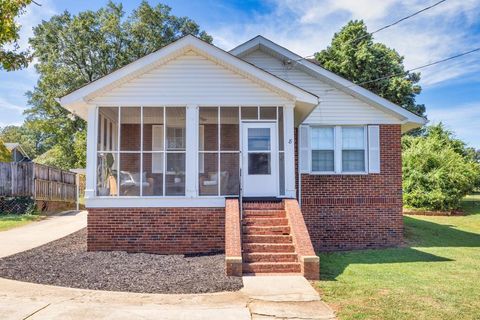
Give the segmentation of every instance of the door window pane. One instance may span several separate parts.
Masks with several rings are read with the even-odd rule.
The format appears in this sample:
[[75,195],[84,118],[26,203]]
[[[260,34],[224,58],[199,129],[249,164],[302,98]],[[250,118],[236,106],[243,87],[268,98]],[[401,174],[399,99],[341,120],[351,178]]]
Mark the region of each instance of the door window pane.
[[285,168],[284,153],[282,152],[280,153],[279,154],[279,187],[280,195],[285,195]]
[[97,157],[97,196],[118,196],[117,175],[117,165],[118,157],[116,153],[99,153]]
[[120,138],[120,151],[139,151],[141,146],[140,144],[141,134],[141,108],[137,107],[121,107],[120,110],[121,119]]
[[343,150],[342,153],[342,171],[345,172],[364,172],[365,170],[365,151],[363,150]]
[[167,150],[185,150],[186,132],[185,127],[186,109],[183,107],[167,107],[166,110],[166,126],[167,124],[166,133],[166,144]]
[[220,179],[221,195],[239,195],[239,153],[220,153]]
[[241,116],[243,120],[258,120],[258,107],[242,107],[241,110]]
[[180,196],[185,196],[185,153],[167,153],[166,171],[166,179],[165,183],[166,187],[165,194],[167,195]]
[[218,153],[199,153],[199,195],[218,195],[219,187],[218,158]]
[[251,175],[269,175],[271,172],[271,162],[270,153],[249,153],[248,156],[248,174]]
[[312,171],[316,171],[333,172],[334,170],[334,151],[332,150],[313,150],[312,153]]
[[222,107],[220,108],[221,142],[220,142],[221,146],[220,150],[225,151],[239,151],[239,111],[238,107]]
[[143,151],[164,151],[164,112],[163,107],[143,107]]
[[[119,178],[120,186],[120,196],[140,196],[141,177],[140,176],[140,153],[120,153],[120,169]],[[144,175],[142,180],[146,180],[146,176]]]
[[283,115],[283,109],[284,108],[280,107],[278,109],[278,137],[279,151],[283,151],[284,149],[284,134]]
[[199,114],[200,131],[199,138],[199,150],[215,151],[218,150],[218,107],[200,107]]
[[248,128],[248,147],[249,151],[263,150],[270,150],[271,145],[270,144],[270,129],[268,128]]

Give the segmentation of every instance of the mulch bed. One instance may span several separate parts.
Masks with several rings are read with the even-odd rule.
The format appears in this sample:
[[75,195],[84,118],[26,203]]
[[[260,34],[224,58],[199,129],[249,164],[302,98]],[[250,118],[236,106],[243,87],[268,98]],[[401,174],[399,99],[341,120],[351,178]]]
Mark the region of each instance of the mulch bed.
[[434,216],[463,216],[464,212],[462,210],[442,211],[433,211],[414,209],[403,209],[403,214],[406,215],[413,215]]
[[235,277],[226,277],[224,269],[225,256],[223,254],[190,256],[178,255],[161,255],[138,253],[128,253],[120,251],[112,252],[86,252],[86,228],[73,234],[45,245],[0,260],[0,277],[16,280],[44,284],[87,289],[152,293],[203,293],[225,291],[235,291],[241,289],[243,285],[241,278]]

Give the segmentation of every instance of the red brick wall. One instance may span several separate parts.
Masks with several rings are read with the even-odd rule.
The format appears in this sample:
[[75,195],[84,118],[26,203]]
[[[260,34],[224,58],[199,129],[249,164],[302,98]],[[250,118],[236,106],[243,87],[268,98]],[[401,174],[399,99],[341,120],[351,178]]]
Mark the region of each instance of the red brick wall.
[[380,144],[381,170],[380,174],[356,175],[312,175],[302,174],[302,211],[313,244],[316,250],[346,250],[395,246],[401,244],[403,231],[402,212],[401,132],[400,125],[380,125]]
[[176,254],[222,252],[225,250],[225,208],[88,208],[88,232],[87,243],[89,251],[120,251],[165,254]]

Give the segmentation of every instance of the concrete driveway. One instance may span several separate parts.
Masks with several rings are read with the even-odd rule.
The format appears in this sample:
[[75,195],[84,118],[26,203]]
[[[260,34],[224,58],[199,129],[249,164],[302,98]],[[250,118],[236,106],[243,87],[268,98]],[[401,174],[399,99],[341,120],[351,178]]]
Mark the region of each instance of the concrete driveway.
[[0,258],[31,249],[63,237],[79,230],[87,226],[87,211],[69,211],[61,214],[50,216],[43,220],[37,222],[33,222],[25,226],[16,228],[9,230],[0,232]]

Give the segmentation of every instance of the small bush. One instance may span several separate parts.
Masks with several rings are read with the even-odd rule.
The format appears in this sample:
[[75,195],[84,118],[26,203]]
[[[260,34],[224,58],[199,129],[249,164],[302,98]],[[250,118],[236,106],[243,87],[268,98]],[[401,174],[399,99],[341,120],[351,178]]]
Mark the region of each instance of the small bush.
[[405,206],[433,210],[450,210],[458,208],[460,200],[474,189],[480,179],[480,166],[468,153],[463,142],[454,138],[452,134],[440,124],[428,128],[424,136],[416,137],[406,136],[402,138],[403,150],[403,197]]

